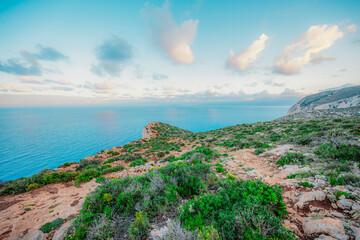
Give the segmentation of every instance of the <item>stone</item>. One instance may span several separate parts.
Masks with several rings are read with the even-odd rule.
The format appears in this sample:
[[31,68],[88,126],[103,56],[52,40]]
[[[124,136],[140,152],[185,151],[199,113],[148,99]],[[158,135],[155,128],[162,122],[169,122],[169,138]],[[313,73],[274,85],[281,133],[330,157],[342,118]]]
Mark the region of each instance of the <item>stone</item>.
[[360,211],[360,204],[354,203],[352,206],[352,210],[356,211]]
[[67,231],[73,222],[75,220],[71,220],[69,221],[68,221],[61,226],[55,233],[52,239],[53,240],[64,240],[66,236]]
[[341,199],[337,201],[337,206],[341,209],[351,209],[352,205],[353,205],[353,201],[352,201],[348,199]]
[[313,240],[335,240],[337,239],[330,236],[325,235],[321,235],[317,238]]
[[326,194],[322,191],[316,191],[314,192],[308,192],[304,193],[299,196],[299,200],[295,205],[296,208],[300,208],[301,209],[305,206],[307,202],[315,200],[320,201],[322,201],[326,199]]
[[309,217],[304,219],[302,224],[303,226],[304,234],[308,235],[317,234],[326,234],[337,239],[344,240],[348,240],[349,237],[346,235],[344,227],[341,220],[331,218],[315,219]]
[[24,239],[35,240],[40,240],[44,239],[44,235],[45,235],[42,231],[38,230],[37,231],[30,234],[24,236]]
[[345,218],[345,217],[342,213],[333,211],[329,213],[331,214],[331,215],[337,218]]
[[297,226],[295,225],[297,224],[292,223],[288,220],[285,220],[284,223],[285,228],[299,235],[301,234],[301,232]]
[[353,232],[354,230],[355,236],[355,240],[360,240],[360,228],[352,227]]

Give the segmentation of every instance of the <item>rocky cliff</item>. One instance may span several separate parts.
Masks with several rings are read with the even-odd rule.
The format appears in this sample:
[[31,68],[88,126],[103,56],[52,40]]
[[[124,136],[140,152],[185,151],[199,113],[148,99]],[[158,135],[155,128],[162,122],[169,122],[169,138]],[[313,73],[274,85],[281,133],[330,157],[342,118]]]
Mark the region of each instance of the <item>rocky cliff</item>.
[[349,108],[350,107],[360,106],[360,86],[352,86],[354,87],[349,87],[336,90],[326,91],[311,95],[304,98],[300,100],[300,101],[290,108],[287,114],[288,115],[301,112],[307,112],[316,110],[329,109]]

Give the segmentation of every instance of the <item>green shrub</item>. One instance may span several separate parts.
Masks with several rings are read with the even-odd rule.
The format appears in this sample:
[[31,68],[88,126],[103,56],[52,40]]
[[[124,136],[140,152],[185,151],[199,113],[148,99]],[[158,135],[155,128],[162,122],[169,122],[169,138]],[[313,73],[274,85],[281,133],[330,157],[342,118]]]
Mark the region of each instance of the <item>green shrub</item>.
[[305,164],[305,162],[306,156],[301,153],[287,153],[287,154],[283,156],[276,161],[276,165],[278,166],[282,166],[290,164]]
[[146,161],[142,160],[144,159],[138,159],[140,160],[136,160],[130,163],[130,167],[141,166],[141,165],[145,165]]
[[54,220],[55,221],[45,223],[40,229],[43,233],[49,233],[50,231],[55,229],[61,225],[64,221],[64,219],[58,218]]
[[129,229],[129,235],[131,240],[138,240],[148,235],[149,230],[148,230],[151,226],[149,222],[149,220],[146,214],[147,213],[140,212],[136,212],[136,215],[134,223],[132,223]]
[[29,184],[27,188],[27,191],[31,191],[30,190],[39,188],[40,185],[37,183],[31,183],[33,184]]
[[[130,223],[127,225],[127,220],[135,218],[135,214],[140,211],[152,218],[168,212],[172,216],[181,203],[183,199],[191,198],[205,191],[208,185],[214,181],[214,176],[210,174],[210,166],[205,164],[189,165],[183,163],[179,164],[170,164],[166,166],[136,177],[129,177],[118,179],[114,179],[100,186],[90,195],[86,199],[80,213],[69,232],[68,239],[79,239],[90,238],[90,233],[95,232],[99,232],[99,224],[95,224],[97,227],[94,226],[94,222],[100,221],[102,231],[108,231],[109,239],[112,235],[114,230],[122,232],[129,232]],[[120,219],[121,224],[113,226],[115,219]],[[97,220],[101,215],[101,221]]]
[[306,172],[301,172],[293,174],[288,175],[287,177],[288,179],[292,179],[299,178],[299,179],[303,178],[307,178],[316,176],[317,174],[316,172],[308,171]]
[[163,152],[158,152],[157,155],[158,158],[163,158],[165,155],[165,153]]
[[335,146],[334,144],[328,143],[323,145],[322,145],[317,149],[313,152],[316,154],[321,158],[339,160],[343,160],[360,161],[360,146],[347,144],[342,144],[339,146]]
[[101,176],[102,173],[103,172],[92,169],[88,169],[88,170],[81,172],[81,174],[76,177],[76,181],[74,183],[75,186],[77,186],[82,182],[87,182],[93,179],[93,178],[97,178],[97,177]]
[[310,188],[313,188],[314,186],[314,185],[308,182],[298,182],[298,185]]
[[334,195],[336,198],[337,199],[338,199],[343,195],[347,198],[349,198],[350,194],[346,192],[340,191],[336,191],[335,190]]
[[80,171],[87,167],[87,166],[92,165],[97,165],[97,166],[101,164],[102,162],[102,160],[99,160],[95,159],[91,160],[81,159],[79,164],[76,168],[76,171]]
[[287,215],[285,205],[282,201],[281,189],[276,186],[269,186],[258,180],[248,181],[239,180],[237,181],[225,181],[220,183],[221,189],[215,194],[207,194],[190,201],[183,205],[180,215],[180,220],[185,227],[190,230],[203,229],[207,226],[213,226],[219,232],[222,239],[294,239],[292,233],[286,231],[279,219]]
[[216,166],[216,171],[219,173],[226,172],[226,169],[222,168],[224,167],[219,166],[217,168]]
[[265,152],[265,149],[261,148],[257,148],[259,149],[255,149],[254,154],[257,155],[258,155]]
[[197,234],[197,239],[202,240],[216,240],[220,239],[220,236],[217,230],[212,226],[206,226],[199,230],[198,236]]
[[43,171],[30,177],[16,179],[18,180],[10,181],[0,191],[0,195],[5,195],[22,193],[33,189],[36,187],[40,187],[48,184],[60,182],[68,182],[74,180],[79,173],[75,172],[59,172],[52,170],[43,170]]

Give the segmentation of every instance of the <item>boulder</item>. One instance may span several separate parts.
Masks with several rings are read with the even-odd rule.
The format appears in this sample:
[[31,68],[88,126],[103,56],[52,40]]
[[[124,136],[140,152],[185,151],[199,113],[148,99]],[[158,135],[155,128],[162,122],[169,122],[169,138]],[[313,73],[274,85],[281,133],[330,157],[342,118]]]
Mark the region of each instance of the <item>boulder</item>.
[[308,202],[315,200],[320,201],[324,201],[326,198],[326,194],[322,191],[316,191],[314,192],[306,192],[302,194],[299,196],[299,200],[295,205],[296,208],[298,208],[302,209],[306,204]]
[[331,218],[315,219],[314,219],[310,217],[304,219],[302,224],[303,226],[304,234],[308,235],[317,234],[325,234],[340,240],[347,240],[350,238],[346,235],[344,227],[341,220]]
[[341,199],[337,201],[337,206],[341,209],[351,209],[352,205],[353,205],[353,201],[348,199]]
[[317,238],[313,240],[337,240],[337,239],[330,236],[325,235],[321,235]]

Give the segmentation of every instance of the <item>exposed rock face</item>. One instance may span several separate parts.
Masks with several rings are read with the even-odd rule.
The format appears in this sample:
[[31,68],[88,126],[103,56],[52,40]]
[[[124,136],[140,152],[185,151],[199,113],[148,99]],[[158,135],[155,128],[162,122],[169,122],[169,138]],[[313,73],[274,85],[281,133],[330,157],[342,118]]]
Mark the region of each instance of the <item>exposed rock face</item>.
[[287,115],[302,112],[307,112],[316,110],[329,109],[347,108],[349,107],[360,106],[360,86],[356,86],[352,87],[349,87],[337,90],[327,91],[322,92],[308,96],[302,99],[297,103],[289,109]]
[[142,133],[142,137],[143,139],[147,139],[151,138],[156,137],[159,135],[157,131],[153,128],[158,124],[158,122],[154,122],[149,124],[144,127]]
[[337,239],[346,240],[350,238],[346,235],[344,227],[341,220],[334,219],[332,218],[314,219],[310,217],[308,218],[307,218],[303,221],[303,225],[304,233],[309,235],[318,233],[321,234],[326,234]]

